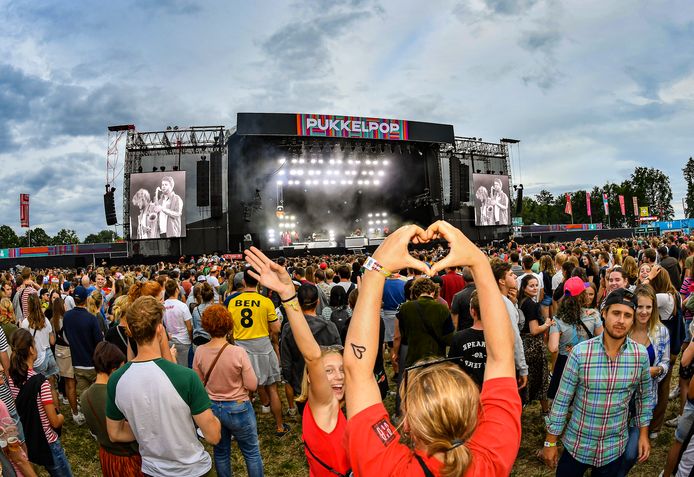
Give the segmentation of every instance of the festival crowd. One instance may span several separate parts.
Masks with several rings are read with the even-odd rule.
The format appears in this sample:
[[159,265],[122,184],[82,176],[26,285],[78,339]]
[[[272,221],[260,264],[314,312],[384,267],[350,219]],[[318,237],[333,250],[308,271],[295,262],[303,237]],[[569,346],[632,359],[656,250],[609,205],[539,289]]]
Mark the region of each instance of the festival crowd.
[[[271,415],[276,439],[291,439],[299,433],[311,476],[509,476],[521,443],[521,416],[527,405],[538,401],[546,433],[544,445],[535,450],[537,459],[563,476],[624,476],[650,456],[651,443],[666,426],[675,428],[675,438],[660,475],[690,476],[694,470],[694,346],[689,346],[694,328],[694,242],[683,236],[521,245],[515,242],[479,248],[447,222],[438,222],[425,229],[410,224],[393,232],[371,256],[343,255],[270,259],[255,247],[245,251],[244,260],[231,260],[215,254],[149,266],[122,265],[73,269],[16,267],[0,275],[0,462],[3,476],[35,476],[40,466],[51,476],[72,476],[70,457],[61,444],[61,430],[67,418],[87,429],[97,441],[103,476],[232,476],[232,441],[236,441],[249,477],[266,475],[255,412]],[[666,421],[668,401],[677,399],[679,414]],[[287,416],[300,418],[301,428],[292,433]],[[383,403],[390,394],[396,399],[389,411]]]

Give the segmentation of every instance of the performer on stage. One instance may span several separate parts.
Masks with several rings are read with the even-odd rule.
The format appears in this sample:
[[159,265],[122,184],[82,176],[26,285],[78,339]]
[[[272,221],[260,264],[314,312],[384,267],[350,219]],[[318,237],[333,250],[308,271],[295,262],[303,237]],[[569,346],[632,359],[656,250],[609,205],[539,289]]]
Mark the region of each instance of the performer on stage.
[[183,207],[183,200],[174,191],[174,181],[171,176],[167,176],[162,179],[161,186],[156,188],[157,198],[160,191],[163,195],[158,199],[158,204],[154,210],[159,213],[159,220],[160,238],[181,237],[181,219]]
[[149,192],[145,189],[141,188],[134,194],[132,201],[133,205],[139,208],[138,223],[135,239],[146,239],[159,238],[159,214],[156,210],[157,204],[151,200]]
[[490,196],[494,205],[494,220],[497,225],[505,225],[509,224],[508,213],[509,199],[502,189],[502,183],[500,179],[494,179],[493,185]]

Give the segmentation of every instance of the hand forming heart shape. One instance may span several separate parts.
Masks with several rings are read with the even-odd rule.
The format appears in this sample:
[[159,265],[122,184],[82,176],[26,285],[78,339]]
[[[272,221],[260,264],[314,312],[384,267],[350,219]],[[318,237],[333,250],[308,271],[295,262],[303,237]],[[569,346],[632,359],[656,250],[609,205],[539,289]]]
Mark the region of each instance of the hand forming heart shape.
[[[464,265],[470,265],[481,259],[486,260],[484,255],[461,231],[445,221],[437,221],[425,230],[415,225],[409,225],[401,227],[391,234],[379,247],[374,254],[374,258],[389,271],[395,271],[405,268],[413,268],[421,271],[425,274],[431,276],[446,268]],[[449,254],[430,268],[426,264],[410,255],[407,248],[410,243],[427,243],[440,237],[449,243],[450,249]]]

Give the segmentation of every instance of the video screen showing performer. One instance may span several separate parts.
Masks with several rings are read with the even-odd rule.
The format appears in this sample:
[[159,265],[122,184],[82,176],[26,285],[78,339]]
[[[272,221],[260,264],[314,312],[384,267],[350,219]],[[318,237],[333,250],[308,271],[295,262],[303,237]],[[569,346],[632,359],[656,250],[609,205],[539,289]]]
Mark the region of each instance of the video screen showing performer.
[[185,199],[185,171],[166,171],[159,172],[132,174],[130,178],[131,207],[130,212],[130,224],[131,238],[139,240],[152,239],[160,239],[184,237],[186,236],[184,203]]
[[511,224],[509,190],[509,180],[507,176],[488,174],[473,174],[473,189],[475,196],[475,225],[480,226],[499,226]]

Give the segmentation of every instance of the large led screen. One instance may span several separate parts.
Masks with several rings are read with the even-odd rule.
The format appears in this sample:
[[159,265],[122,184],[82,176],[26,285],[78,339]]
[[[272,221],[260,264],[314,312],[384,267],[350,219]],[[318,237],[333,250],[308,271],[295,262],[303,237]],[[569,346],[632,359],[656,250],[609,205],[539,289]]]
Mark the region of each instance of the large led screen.
[[511,225],[509,180],[508,176],[489,174],[473,174],[473,189],[475,200],[475,225],[480,226],[506,226]]
[[180,238],[186,236],[185,202],[186,180],[186,171],[165,171],[163,172],[137,173],[130,175],[130,232],[132,240]]

